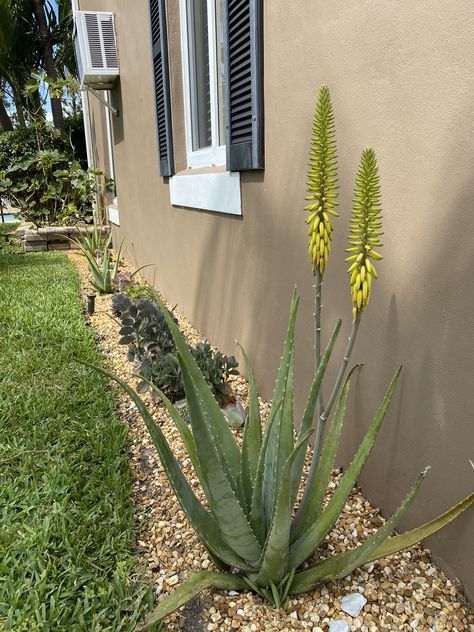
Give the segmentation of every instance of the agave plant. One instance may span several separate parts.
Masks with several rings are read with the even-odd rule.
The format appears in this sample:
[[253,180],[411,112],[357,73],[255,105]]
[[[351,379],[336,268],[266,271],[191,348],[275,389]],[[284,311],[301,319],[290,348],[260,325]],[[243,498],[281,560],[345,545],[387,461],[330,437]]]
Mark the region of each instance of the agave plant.
[[388,537],[416,496],[426,470],[414,484],[397,510],[377,532],[355,549],[319,560],[312,567],[300,570],[301,565],[311,556],[334,526],[371,451],[392,397],[400,372],[395,374],[365,437],[332,497],[324,504],[325,496],[343,424],[351,378],[346,379],[323,447],[311,493],[312,500],[297,521],[293,516],[298,492],[303,478],[304,464],[317,397],[341,324],[337,323],[313,379],[298,433],[295,433],[293,406],[294,388],[294,337],[298,298],[294,295],[291,305],[289,324],[268,421],[262,426],[254,376],[244,352],[244,357],[249,377],[250,405],[241,449],[171,314],[161,305],[178,351],[178,357],[184,381],[190,427],[182,418],[179,411],[161,391],[151,385],[164,403],[181,434],[186,449],[207,501],[208,509],[198,500],[160,428],[154,421],[140,397],[127,383],[103,369],[98,369],[117,382],[131,397],[145,421],[171,485],[182,508],[219,570],[198,572],[157,606],[140,630],[148,630],[205,588],[214,587],[223,590],[253,590],[278,607],[284,604],[289,595],[310,590],[320,582],[344,577],[359,566],[402,550],[427,537],[452,520],[474,502],[474,493],[434,520],[402,535]]

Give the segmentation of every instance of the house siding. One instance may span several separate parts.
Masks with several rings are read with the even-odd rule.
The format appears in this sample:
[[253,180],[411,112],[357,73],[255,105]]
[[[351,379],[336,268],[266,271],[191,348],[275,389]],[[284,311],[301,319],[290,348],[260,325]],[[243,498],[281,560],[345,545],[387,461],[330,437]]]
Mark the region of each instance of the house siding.
[[[262,396],[270,399],[285,332],[291,291],[296,283],[301,296],[297,338],[296,391],[297,413],[301,413],[313,366],[313,281],[308,260],[303,210],[308,150],[315,101],[320,84],[330,85],[335,109],[339,160],[340,218],[335,220],[335,237],[324,287],[324,341],[338,316],[344,315],[344,332],[335,353],[340,354],[350,327],[351,305],[344,256],[353,185],[361,150],[372,145],[379,159],[384,211],[384,256],[369,308],[364,316],[353,359],[365,365],[355,381],[339,461],[346,464],[367,427],[397,366],[404,364],[403,376],[375,449],[359,482],[367,496],[388,515],[404,496],[414,478],[429,464],[433,466],[418,498],[400,528],[410,528],[439,514],[472,490],[473,471],[468,458],[473,458],[474,258],[474,120],[472,100],[472,69],[474,5],[468,0],[446,1],[323,0],[270,0],[264,4],[265,171],[241,173],[242,218],[170,206],[169,181],[159,177],[147,2],[143,0],[81,0],[81,9],[115,11],[122,77],[111,95],[121,114],[114,120],[115,164],[121,225],[116,235],[129,243],[129,256],[136,265],[155,264],[142,272],[223,352],[239,354],[233,342],[236,338],[248,351]],[[474,600],[472,560],[473,510],[426,542],[447,573],[460,579]],[[178,173],[186,168],[178,1],[172,0],[167,7],[175,166]],[[104,144],[96,149],[97,167],[105,164]],[[100,113],[100,106],[90,98],[93,113]]]

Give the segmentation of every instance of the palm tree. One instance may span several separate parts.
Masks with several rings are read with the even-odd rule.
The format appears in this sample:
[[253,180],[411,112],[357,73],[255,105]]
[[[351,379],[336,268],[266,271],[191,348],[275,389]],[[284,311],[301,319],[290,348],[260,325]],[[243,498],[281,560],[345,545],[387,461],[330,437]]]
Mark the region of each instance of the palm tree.
[[25,110],[29,107],[24,94],[24,89],[32,70],[38,62],[37,45],[37,28],[33,20],[29,0],[14,1],[10,0],[0,0],[0,80],[4,87],[8,87],[16,108],[19,126],[26,126]]
[[11,119],[8,113],[5,103],[5,95],[3,89],[0,81],[0,132],[9,131],[13,131],[13,124]]
[[[32,0],[33,6],[33,11],[38,25],[39,33],[39,40],[45,69],[49,77],[54,81],[59,81],[59,76],[57,70],[53,52],[53,47],[51,39],[51,35],[46,14],[44,0]],[[54,126],[58,129],[64,130],[64,120],[61,101],[60,97],[50,96],[51,108]]]

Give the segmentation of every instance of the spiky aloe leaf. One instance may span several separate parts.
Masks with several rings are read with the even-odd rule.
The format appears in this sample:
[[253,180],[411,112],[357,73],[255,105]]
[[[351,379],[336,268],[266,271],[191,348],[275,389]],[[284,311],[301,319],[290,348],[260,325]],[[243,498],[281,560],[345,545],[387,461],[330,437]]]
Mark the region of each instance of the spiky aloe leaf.
[[272,413],[277,403],[279,407],[272,424],[267,424],[265,434],[269,436],[264,443],[265,447],[265,452],[262,495],[262,500],[264,515],[265,527],[268,528],[273,517],[276,495],[282,470],[287,459],[290,455],[294,446],[293,401],[294,345],[295,327],[299,298],[294,291],[292,298],[290,309],[289,323],[280,365],[277,376],[272,405]]
[[206,416],[212,428],[212,435],[215,439],[216,445],[221,463],[231,480],[234,491],[239,489],[238,481],[240,473],[240,451],[226,420],[215,398],[185,340],[173,318],[157,293],[156,300],[160,307],[170,330],[177,348],[186,365],[199,393],[199,396],[206,411]]
[[372,280],[377,277],[376,269],[370,259],[377,260],[382,258],[375,248],[380,247],[381,225],[381,197],[377,164],[375,153],[373,149],[368,148],[363,151],[356,180],[349,241],[351,246],[346,250],[351,254],[346,260],[351,263],[349,271],[353,305],[354,321],[358,311],[362,311],[370,299]]
[[271,430],[281,406],[281,400],[276,405],[274,399],[272,408],[267,423],[263,437],[258,466],[257,473],[254,483],[250,516],[250,522],[253,530],[262,545],[265,543],[266,536],[262,498],[263,490],[263,481],[265,465],[265,459],[267,451],[267,446]]
[[310,492],[309,500],[303,511],[299,513],[293,524],[291,539],[292,543],[299,538],[308,528],[312,524],[317,520],[330,478],[345,415],[350,387],[350,375],[346,380],[340,397],[337,406],[329,432],[325,442],[314,481],[313,488]]
[[[474,504],[474,493],[472,493],[447,511],[433,520],[421,526],[403,534],[388,538],[381,544],[364,560],[364,564],[386,557],[408,548],[420,542],[436,532],[449,523]],[[303,593],[313,589],[319,582],[324,581],[334,576],[334,571],[340,564],[342,567],[353,551],[348,551],[334,556],[325,560],[317,566],[296,574],[289,593],[296,594]]]
[[338,216],[334,209],[337,205],[337,164],[334,117],[329,89],[327,86],[322,86],[319,93],[313,123],[307,190],[309,194],[305,199],[311,202],[304,209],[310,213],[306,220],[309,225],[309,253],[313,268],[314,274],[317,267],[322,277],[325,270],[329,254],[333,231],[330,216]]
[[244,428],[241,456],[241,467],[240,478],[243,492],[250,511],[251,507],[253,485],[257,475],[258,465],[258,461],[262,443],[262,432],[260,411],[256,386],[255,378],[246,353],[244,349],[240,347],[243,355],[249,382],[249,407],[248,416]]
[[348,497],[360,474],[372,449],[389,405],[401,371],[401,367],[395,375],[390,384],[380,407],[373,421],[356,454],[326,507],[317,521],[309,526],[307,530],[296,540],[292,544],[290,548],[290,566],[296,568],[301,565],[320,543],[335,524],[343,508]]
[[153,392],[157,394],[167,409],[179,431],[183,440],[185,447],[195,471],[202,485],[205,484],[204,478],[201,471],[199,459],[196,448],[196,445],[192,434],[187,424],[183,419],[179,411],[176,407],[162,391],[154,384],[149,380],[140,375],[138,377],[150,387]]
[[255,584],[262,586],[268,586],[270,582],[277,583],[287,574],[289,554],[289,542],[292,514],[292,504],[291,471],[299,454],[305,451],[309,438],[313,431],[309,430],[298,441],[292,453],[285,463],[282,473],[273,520],[266,540],[261,562],[261,567]]
[[188,365],[179,351],[178,358],[181,369],[193,434],[202,474],[206,482],[205,491],[209,494],[208,500],[211,511],[218,523],[224,540],[238,555],[252,565],[256,565],[261,556],[262,550],[253,532],[240,502],[219,457],[219,451],[216,444],[218,438],[213,435],[206,408],[202,401],[200,389],[193,380]]
[[188,602],[200,593],[204,589],[213,587],[219,590],[236,590],[238,591],[247,589],[248,585],[240,576],[227,573],[214,572],[210,571],[202,571],[195,574],[186,581],[169,596],[160,603],[146,619],[145,623],[137,628],[137,632],[145,632],[149,630],[159,623],[177,609]]
[[177,460],[171,450],[167,441],[160,428],[155,423],[142,400],[134,390],[124,381],[106,369],[96,366],[76,358],[77,362],[98,371],[114,381],[127,393],[135,404],[149,432],[159,456],[161,462],[173,490],[185,514],[199,537],[213,554],[228,564],[250,571],[252,567],[229,546],[223,539],[219,525],[209,512],[201,504],[183,474]]

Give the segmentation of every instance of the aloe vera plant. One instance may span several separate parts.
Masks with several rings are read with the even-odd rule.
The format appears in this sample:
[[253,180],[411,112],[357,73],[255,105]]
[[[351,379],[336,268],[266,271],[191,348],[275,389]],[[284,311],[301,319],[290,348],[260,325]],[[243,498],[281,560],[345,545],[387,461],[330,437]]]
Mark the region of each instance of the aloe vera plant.
[[372,449],[393,394],[400,372],[395,374],[364,439],[330,500],[324,505],[326,489],[329,482],[344,419],[351,379],[350,373],[345,380],[323,448],[311,494],[314,499],[297,525],[292,516],[303,475],[303,469],[317,396],[342,322],[337,322],[312,382],[299,430],[295,435],[293,400],[294,337],[298,298],[293,296],[287,333],[269,418],[264,427],[261,420],[254,376],[245,354],[244,358],[249,377],[250,406],[241,449],[171,314],[161,305],[176,345],[185,386],[190,426],[183,420],[178,410],[160,390],[152,386],[164,403],[179,431],[208,503],[208,508],[199,502],[160,428],[154,421],[140,397],[127,383],[103,369],[99,369],[118,383],[131,397],[145,421],[171,485],[188,519],[220,571],[203,571],[193,576],[155,609],[141,629],[146,631],[205,588],[213,587],[223,590],[254,590],[279,608],[290,594],[309,591],[320,582],[343,577],[361,565],[394,553],[427,537],[455,518],[474,501],[472,494],[433,521],[400,536],[388,537],[414,499],[426,472],[422,473],[391,518],[372,536],[355,549],[319,561],[311,568],[298,570],[332,529]]
[[[221,590],[252,590],[278,607],[284,606],[289,595],[312,590],[318,583],[344,577],[362,565],[395,553],[424,539],[455,519],[474,502],[474,492],[433,520],[401,535],[390,535],[415,498],[429,467],[422,472],[393,514],[378,531],[355,548],[302,567],[332,530],[372,450],[399,379],[401,368],[394,375],[366,434],[332,496],[326,501],[326,494],[342,430],[353,372],[346,372],[363,310],[367,305],[370,292],[366,275],[375,278],[369,258],[381,258],[374,246],[381,247],[378,240],[381,225],[380,192],[375,155],[371,149],[363,153],[356,183],[350,244],[351,290],[355,312],[351,335],[327,404],[323,405],[320,388],[341,327],[341,320],[336,323],[324,353],[320,354],[320,318],[316,317],[315,369],[302,418],[295,424],[294,407],[294,343],[298,298],[294,293],[291,302],[289,322],[268,420],[262,424],[254,375],[246,354],[242,349],[249,381],[249,408],[240,448],[204,376],[170,313],[157,297],[175,344],[186,396],[189,426],[178,409],[160,389],[150,383],[151,387],[164,403],[178,429],[207,502],[202,504],[191,487],[159,426],[154,421],[140,397],[127,383],[103,369],[98,369],[117,382],[130,396],[144,420],[175,494],[184,512],[219,570],[196,573],[156,607],[139,630],[149,630],[204,589],[211,587]],[[316,290],[318,308],[318,285],[326,268],[332,231],[328,214],[334,215],[336,170],[333,121],[329,93],[326,89],[321,92],[316,114],[312,160],[314,168],[310,189],[316,209],[310,208],[310,253],[317,278]],[[317,428],[308,477],[303,471],[315,418]],[[326,433],[326,422],[334,406],[331,423]],[[318,154],[322,150],[326,152],[325,160]],[[298,491],[305,487],[300,502]]]

